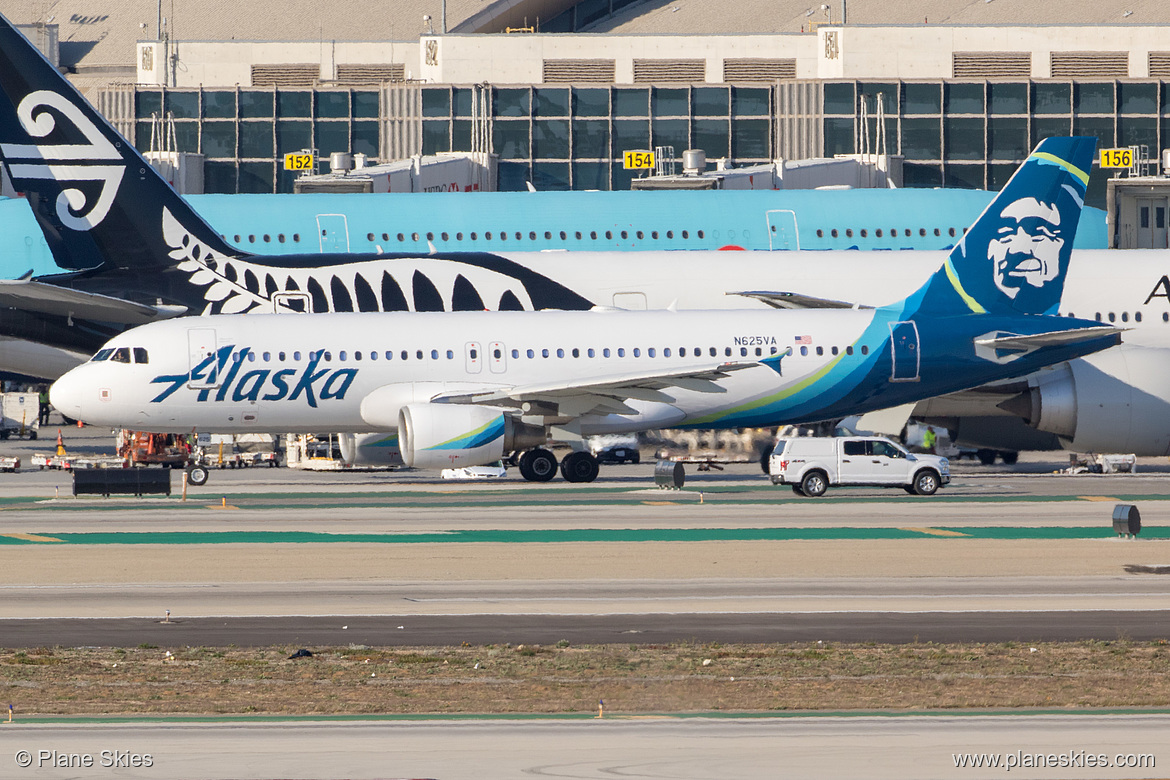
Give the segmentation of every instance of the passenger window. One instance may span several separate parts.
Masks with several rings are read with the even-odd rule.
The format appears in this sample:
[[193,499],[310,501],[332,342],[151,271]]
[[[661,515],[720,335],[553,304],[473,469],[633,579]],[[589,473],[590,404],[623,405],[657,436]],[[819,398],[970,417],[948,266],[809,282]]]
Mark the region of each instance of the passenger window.
[[428,241],[433,241],[435,236],[433,232],[428,232],[426,235]]
[[[567,233],[564,231],[560,231],[559,236],[562,241],[567,240]],[[578,233],[576,238],[580,239],[580,233]]]
[[762,356],[762,348],[756,346],[755,351],[755,355],[758,357]]
[[950,227],[948,232],[949,236],[954,237],[956,236],[956,232],[955,228],[951,228]]
[[1113,322],[1114,322],[1116,318],[1114,313],[1110,312],[1108,315],[1108,321],[1112,323]]
[[939,228],[934,228],[933,232],[936,237],[941,235],[941,232]]
[[285,235],[282,233],[278,235],[278,242],[281,243],[285,243],[286,241]]
[[469,237],[471,241],[476,241],[477,239],[477,233],[475,232],[471,232]]
[[286,359],[286,353],[282,351],[278,353],[278,360],[283,363]]
[[299,351],[294,351],[293,356],[294,361],[298,361],[298,363],[301,359],[301,352]]
[[639,240],[643,239],[643,231],[638,231],[636,232],[636,236]]
[[419,235],[417,232],[413,232],[411,235],[412,240],[416,242],[419,241]]
[[393,358],[393,352],[389,350],[385,351],[384,356],[386,360],[392,360]]
[[867,237],[867,231],[866,229],[862,229],[859,231],[860,237],[864,238]]
[[801,346],[800,348],[800,352],[801,356],[807,356],[808,354],[808,347],[806,346]]
[[[454,352],[451,350],[446,350],[446,357],[449,361],[454,359]],[[497,359],[499,356],[499,352],[497,349],[496,355]]]
[[624,348],[619,348],[617,351],[617,356],[620,358],[625,357],[625,352]]
[[[591,231],[590,234],[590,238],[594,240],[598,239],[597,238],[597,235],[596,231]],[[580,233],[577,234],[578,240],[580,237]]]
[[633,351],[633,355],[636,359],[637,358],[641,356],[641,352],[640,348],[634,348]]
[[1139,312],[1135,312],[1134,317],[1134,321],[1137,322],[1141,322],[1142,320],[1142,314]]
[[116,348],[109,359],[114,362],[124,363],[129,364],[131,360],[129,348],[121,347],[123,348]]
[[620,233],[622,239],[627,239],[628,237],[628,232],[624,230]]
[[139,364],[146,364],[149,362],[146,348],[133,348],[133,353],[134,363]]
[[339,352],[339,360],[344,362],[347,358],[347,352],[343,350]]
[[671,357],[671,349],[669,348],[664,348],[663,352],[663,356],[667,358]]
[[[575,237],[578,241],[582,239],[582,234],[579,230],[575,232]],[[593,234],[593,237],[596,238],[596,234]]]
[[883,232],[881,228],[877,229],[876,228],[875,234],[877,238],[881,238],[883,236]]
[[919,234],[922,238],[926,236],[926,229],[924,228],[920,228],[919,230]]
[[459,241],[463,241],[464,236],[462,232],[457,232],[456,235],[456,240]]
[[485,240],[490,240],[492,239],[492,235],[491,231],[487,231],[486,233],[485,231]]
[[823,347],[817,345],[816,350],[816,354],[819,356],[823,356],[824,352]]
[[[517,231],[516,230],[515,235],[516,240],[521,240],[522,236],[521,232]],[[532,236],[535,237],[535,235],[533,232]]]
[[709,353],[711,357],[715,357],[717,356],[717,352],[716,348],[712,347],[710,348],[709,349]]
[[[1099,322],[1102,321],[1102,316],[1100,312],[1096,312],[1098,313],[1095,313],[1095,320]],[[1163,316],[1164,321],[1167,320],[1167,316],[1165,313]]]
[[477,349],[473,348],[469,350],[470,359],[474,360],[478,358],[478,353]]
[[571,353],[573,358],[579,358],[580,356],[580,352],[578,348],[573,348]]
[[741,347],[740,349],[740,353],[741,357],[745,357],[748,355],[748,351],[746,347]]
[[656,356],[656,352],[655,348],[649,348],[648,347],[647,352],[648,357],[653,358]]
[[1124,311],[1121,315],[1121,321],[1123,322],[1127,322],[1128,320],[1128,313]]
[[543,358],[548,358],[550,353],[548,349],[542,349],[541,352]]
[[590,359],[595,357],[595,351],[592,347],[587,350],[587,355]]
[[[248,362],[256,362],[256,353],[249,351],[247,354]],[[140,362],[137,360],[137,349],[136,352],[136,362]],[[141,361],[141,362],[145,362],[145,360]]]
[[439,359],[439,354],[438,350],[431,350],[431,360],[435,360]]
[[404,350],[403,349],[400,353],[400,359],[404,361],[408,359],[408,351]]
[[863,355],[867,355],[869,351],[867,346],[863,345],[861,348],[861,354]]
[[704,239],[705,235],[703,230],[699,230],[696,235],[700,239]]
[[658,238],[658,232],[656,231],[652,231],[651,236],[651,238],[657,240]]
[[849,456],[864,456],[866,453],[866,442],[853,440],[848,440],[843,442],[842,449],[843,454]]
[[[502,358],[502,351],[497,348],[493,350],[493,355],[494,359],[498,360]],[[450,359],[451,354],[449,350],[448,354]]]
[[301,239],[299,233],[294,233],[293,236],[293,241],[296,242],[300,242]]
[[689,238],[689,231],[685,230],[683,230],[681,234],[684,240]]
[[823,238],[823,229],[817,229],[816,234],[818,238]]
[[836,356],[838,353],[838,347],[834,346],[832,347],[831,348],[831,355]]
[[673,239],[674,235],[672,230],[668,230],[666,234],[667,239]]
[[611,352],[609,348],[604,348],[603,351],[603,357],[608,358],[611,356]]
[[731,357],[732,355],[732,350],[730,347],[726,347],[725,350],[725,357]]
[[441,232],[441,240],[445,242],[449,240],[449,235],[447,232],[443,232],[442,234]]
[[397,240],[402,243],[405,239],[405,237],[403,233],[398,233],[397,236]]
[[558,358],[564,358],[565,354],[563,349],[559,347],[556,351],[556,353]]
[[424,359],[424,352],[421,350],[416,350],[416,359],[420,360]]
[[530,349],[529,348],[526,352],[526,354],[527,358],[532,359],[533,359],[535,355],[534,350]]
[[324,355],[324,360],[327,362],[331,362],[332,358],[331,352],[325,350]]
[[[535,231],[530,231],[529,236],[529,240],[536,240],[537,235]],[[521,237],[519,233],[517,233],[517,239],[520,239]],[[546,238],[552,237],[546,233]]]

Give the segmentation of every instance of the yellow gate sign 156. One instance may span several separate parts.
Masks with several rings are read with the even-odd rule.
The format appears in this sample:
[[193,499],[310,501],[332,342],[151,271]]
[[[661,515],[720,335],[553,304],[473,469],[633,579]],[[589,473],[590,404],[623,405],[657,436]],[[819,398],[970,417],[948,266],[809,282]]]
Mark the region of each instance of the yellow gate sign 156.
[[1130,148],[1101,148],[1100,153],[1099,164],[1101,168],[1130,168],[1133,164],[1133,150]]
[[312,171],[314,168],[314,158],[312,154],[306,153],[289,153],[284,156],[284,169],[292,171]]
[[624,152],[624,169],[650,169],[655,167],[655,156],[654,152],[646,150],[630,150]]

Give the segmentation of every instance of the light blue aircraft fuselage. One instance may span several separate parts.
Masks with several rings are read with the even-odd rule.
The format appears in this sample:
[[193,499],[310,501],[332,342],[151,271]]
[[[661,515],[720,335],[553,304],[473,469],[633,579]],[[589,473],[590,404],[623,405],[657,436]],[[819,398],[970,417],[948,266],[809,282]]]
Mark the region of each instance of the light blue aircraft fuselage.
[[[688,249],[951,249],[995,194],[979,190],[933,189],[857,189],[849,190],[483,193],[244,195],[192,195],[186,199],[227,241],[251,253],[266,255],[328,252],[376,253],[469,251],[582,250],[622,251]],[[50,274],[73,268],[57,266],[25,200],[0,198],[0,278]],[[1105,212],[1086,207],[1076,238],[1076,248],[1106,248]]]

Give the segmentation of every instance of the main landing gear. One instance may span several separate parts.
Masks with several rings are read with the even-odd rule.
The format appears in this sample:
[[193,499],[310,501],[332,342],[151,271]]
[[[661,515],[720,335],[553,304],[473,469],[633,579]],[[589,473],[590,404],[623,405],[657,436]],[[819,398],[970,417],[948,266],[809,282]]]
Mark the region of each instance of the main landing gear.
[[[519,469],[524,480],[539,482],[547,482],[555,477],[557,469],[557,458],[548,450],[537,448],[524,453],[519,460]],[[566,455],[560,465],[560,470],[566,481],[576,483],[592,482],[597,478],[599,471],[598,461],[591,453],[584,451],[577,451]]]

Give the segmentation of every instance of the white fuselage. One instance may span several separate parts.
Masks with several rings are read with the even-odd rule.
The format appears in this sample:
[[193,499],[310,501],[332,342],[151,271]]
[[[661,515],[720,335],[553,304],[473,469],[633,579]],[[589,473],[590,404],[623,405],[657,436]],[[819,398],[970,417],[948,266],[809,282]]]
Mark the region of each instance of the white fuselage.
[[[214,431],[351,432],[392,429],[401,404],[429,401],[433,396],[552,384],[569,387],[654,373],[713,370],[723,363],[751,363],[795,348],[783,361],[782,376],[763,364],[735,371],[719,381],[719,388],[652,390],[626,402],[637,414],[591,413],[592,401],[565,397],[561,415],[581,416],[582,434],[621,432],[687,424],[799,383],[834,360],[863,362],[880,343],[858,343],[874,315],[873,310],[769,312],[523,312],[397,313],[334,315],[232,315],[171,321],[140,327],[110,342],[107,348],[128,347],[129,363],[106,360],[87,363],[53,386],[53,403],[58,409],[91,423],[121,425],[158,432]],[[187,376],[202,358],[183,351],[191,327],[214,331],[215,350],[230,350],[210,388],[202,389]]]

